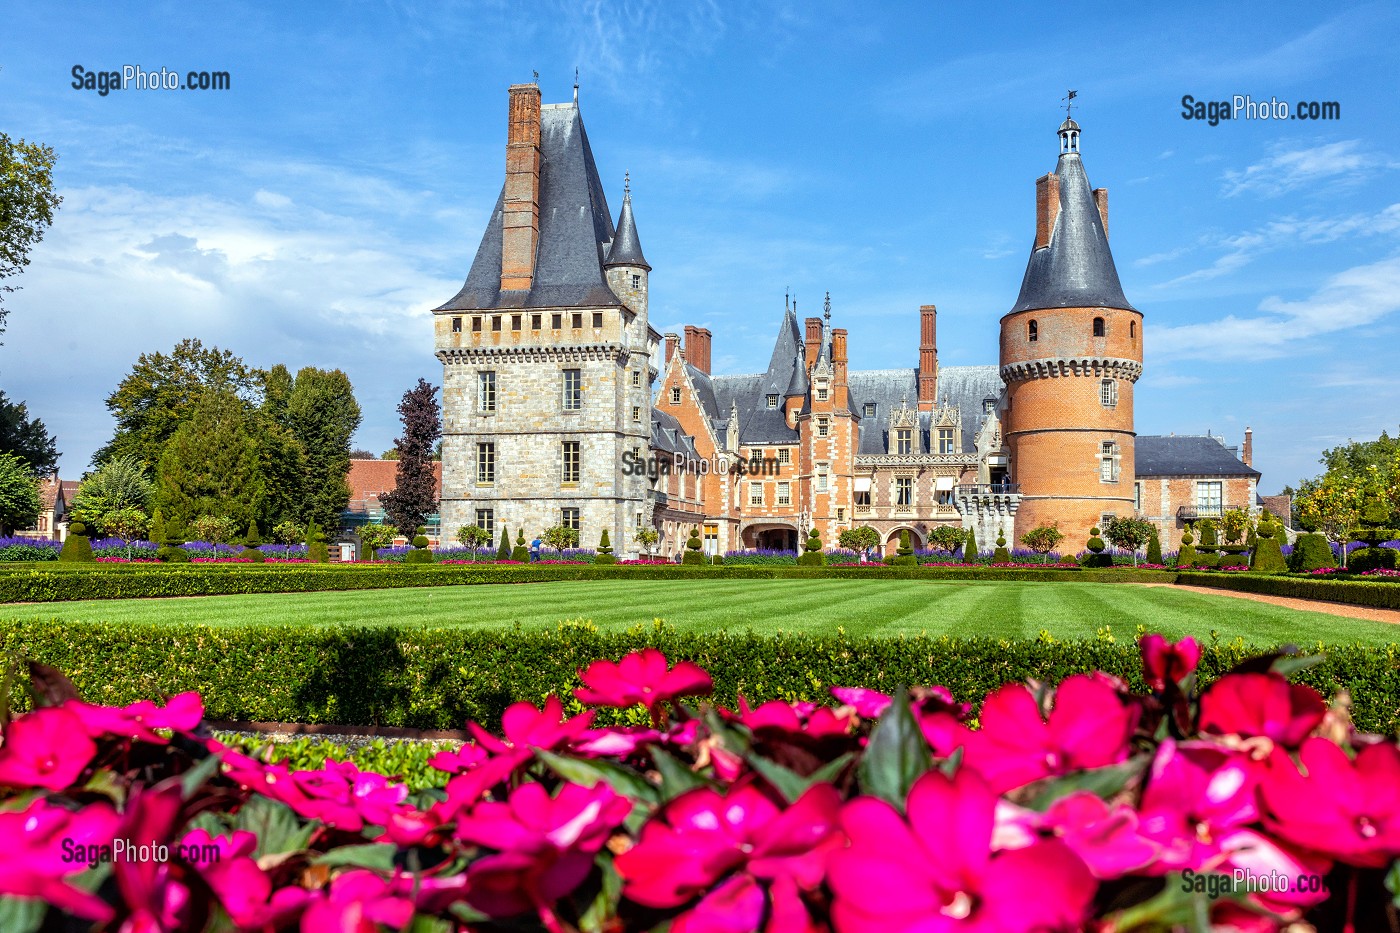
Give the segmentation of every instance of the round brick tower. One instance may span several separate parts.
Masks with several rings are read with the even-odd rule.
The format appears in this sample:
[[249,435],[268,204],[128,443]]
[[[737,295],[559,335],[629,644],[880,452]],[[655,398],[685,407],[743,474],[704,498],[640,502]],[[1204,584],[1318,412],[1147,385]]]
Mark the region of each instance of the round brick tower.
[[1078,123],[1068,118],[1059,128],[1060,154],[1056,170],[1036,181],[1036,236],[1017,303],[1000,322],[1000,371],[1008,390],[1003,430],[1013,481],[1023,497],[1016,515],[1016,537],[1041,524],[1056,523],[1065,536],[1060,552],[1073,554],[1084,548],[1090,529],[1108,515],[1123,517],[1134,515],[1134,384],[1142,373],[1143,318],[1125,298],[1108,245],[1107,190],[1091,189],[1081,161]]

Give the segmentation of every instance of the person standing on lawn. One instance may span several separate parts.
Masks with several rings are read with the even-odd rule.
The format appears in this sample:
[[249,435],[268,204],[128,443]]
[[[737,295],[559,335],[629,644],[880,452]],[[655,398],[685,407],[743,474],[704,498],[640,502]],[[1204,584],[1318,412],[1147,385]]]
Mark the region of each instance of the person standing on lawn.
[[538,535],[531,541],[530,548],[530,558],[531,562],[537,562],[540,557],[540,552],[542,545],[541,539]]

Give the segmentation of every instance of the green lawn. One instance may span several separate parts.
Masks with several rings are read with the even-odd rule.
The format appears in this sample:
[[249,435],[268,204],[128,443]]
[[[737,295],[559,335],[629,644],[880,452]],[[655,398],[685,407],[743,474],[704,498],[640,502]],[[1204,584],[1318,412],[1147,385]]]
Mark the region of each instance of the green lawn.
[[141,600],[108,600],[0,606],[0,620],[50,618],[77,621],[292,625],[401,623],[439,625],[552,627],[564,619],[587,619],[604,629],[623,629],[659,618],[682,630],[831,631],[841,625],[851,635],[942,634],[1034,639],[1042,629],[1061,639],[1088,637],[1107,624],[1120,637],[1130,640],[1139,624],[1171,636],[1206,636],[1212,629],[1228,640],[1238,636],[1253,644],[1332,642],[1392,643],[1400,633],[1394,626],[1283,608],[1232,597],[1189,593],[1170,587],[1083,583],[979,582],[884,580],[696,580],[611,582],[607,581],[485,585],[302,594],[270,594]]

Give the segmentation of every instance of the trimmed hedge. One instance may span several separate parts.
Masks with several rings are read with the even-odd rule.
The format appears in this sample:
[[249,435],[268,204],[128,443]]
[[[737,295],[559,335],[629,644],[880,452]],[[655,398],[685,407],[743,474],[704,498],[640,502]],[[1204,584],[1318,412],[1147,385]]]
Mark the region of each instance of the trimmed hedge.
[[[576,671],[596,658],[615,658],[651,644],[672,658],[693,660],[715,676],[715,701],[733,709],[739,696],[828,702],[831,685],[863,685],[888,691],[898,684],[943,684],[961,701],[975,702],[1003,683],[1032,677],[1056,683],[1068,675],[1102,668],[1142,690],[1139,652],[1131,637],[1073,641],[932,637],[890,638],[718,632],[682,633],[661,626],[639,627],[625,633],[601,633],[586,623],[564,623],[556,630],[507,632],[402,626],[317,628],[83,624],[36,620],[17,624],[0,634],[0,650],[60,667],[89,701],[115,705],[198,689],[211,719],[459,728],[470,718],[496,729],[505,706],[520,699],[540,703],[551,691],[565,696],[569,706],[579,707],[567,693],[579,684]],[[1350,691],[1357,727],[1391,735],[1400,725],[1400,647],[1328,646],[1324,661],[1295,675],[1329,696],[1342,687]],[[1199,669],[1203,684],[1259,650],[1240,641],[1205,643]],[[24,701],[18,683],[11,699]]]
[[1182,571],[1178,574],[1176,582],[1180,584],[1208,587],[1283,597],[1337,602],[1374,608],[1400,610],[1400,583],[1384,581],[1357,580],[1349,581],[1292,577],[1264,576],[1249,574],[1207,574]]
[[1175,572],[1121,569],[1093,573],[1056,569],[1050,564],[1045,570],[895,566],[838,567],[666,565],[609,566],[605,565],[410,565],[389,563],[372,566],[219,564],[213,565],[97,565],[81,571],[48,567],[0,572],[0,603],[14,603],[119,598],[147,598],[261,593],[337,591],[409,587],[586,580],[659,580],[691,577],[697,574],[730,579],[841,578],[924,579],[1107,582],[1175,582]]

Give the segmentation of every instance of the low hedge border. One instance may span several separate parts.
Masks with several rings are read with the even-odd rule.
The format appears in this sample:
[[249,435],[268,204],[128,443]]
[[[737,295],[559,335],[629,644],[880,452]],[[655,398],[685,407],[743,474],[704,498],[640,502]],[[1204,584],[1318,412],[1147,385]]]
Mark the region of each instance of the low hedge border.
[[1335,602],[1381,609],[1400,610],[1400,584],[1393,582],[1354,580],[1344,581],[1312,578],[1263,575],[1224,575],[1204,573],[1180,572],[1175,582],[1181,584],[1292,598]]
[[[879,638],[793,633],[765,636],[749,632],[679,632],[657,624],[620,633],[601,632],[588,623],[563,623],[557,630],[500,632],[407,626],[290,628],[88,624],[36,620],[14,624],[0,634],[0,649],[15,658],[38,660],[64,670],[87,700],[115,705],[187,690],[200,690],[210,719],[401,726],[428,729],[460,728],[470,718],[496,729],[506,705],[521,699],[539,703],[550,693],[568,694],[578,683],[577,670],[597,658],[615,658],[651,644],[675,659],[690,659],[709,670],[716,681],[715,701],[733,708],[739,696],[828,701],[828,686],[857,684],[888,690],[899,684],[944,684],[962,701],[976,702],[1001,684],[1033,677],[1056,683],[1070,674],[1103,669],[1142,689],[1136,639],[1107,635],[1085,641],[931,637]],[[1326,658],[1296,676],[1328,696],[1343,688],[1349,691],[1358,728],[1394,734],[1400,709],[1400,646],[1314,645]],[[1204,684],[1260,650],[1257,646],[1211,640],[1204,645],[1199,671]],[[13,700],[23,700],[16,684]]]
[[14,603],[125,598],[147,598],[262,593],[336,591],[406,587],[589,580],[661,580],[704,576],[717,579],[781,579],[792,578],[964,580],[1122,582],[1174,582],[1176,572],[1128,569],[1105,571],[954,568],[943,569],[888,566],[864,568],[818,567],[642,565],[635,566],[559,565],[543,566],[393,565],[370,567],[312,567],[293,565],[208,566],[89,568],[84,571],[37,569],[0,575],[0,603]]

